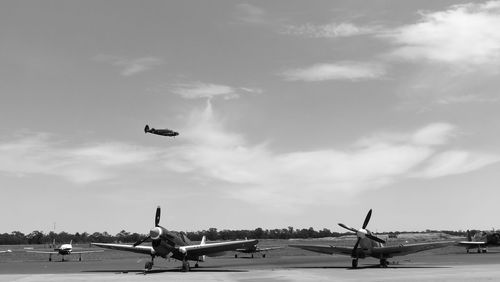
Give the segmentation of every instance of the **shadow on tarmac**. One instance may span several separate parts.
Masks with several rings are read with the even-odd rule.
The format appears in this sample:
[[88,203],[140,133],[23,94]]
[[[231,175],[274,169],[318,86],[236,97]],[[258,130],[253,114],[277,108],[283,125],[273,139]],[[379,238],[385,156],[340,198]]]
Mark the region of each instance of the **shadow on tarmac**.
[[356,268],[341,266],[312,266],[292,267],[288,267],[286,268],[295,269],[339,269],[352,270],[357,271],[355,270],[370,269],[403,269],[441,269],[452,268],[448,266],[393,266],[389,266],[385,268],[383,268],[378,265],[370,265],[368,266],[359,266]]
[[[142,274],[146,275],[147,274],[153,274],[169,272],[177,272],[175,273],[181,272],[181,268],[170,268],[168,269],[155,269],[148,271],[134,269],[132,270],[122,270],[124,269],[119,270],[113,269],[115,270],[87,270],[81,271],[84,273],[105,273],[126,274],[131,273]],[[192,272],[215,273],[235,273],[250,272],[245,270],[241,270],[219,269],[210,269],[196,268],[191,270],[188,272]]]

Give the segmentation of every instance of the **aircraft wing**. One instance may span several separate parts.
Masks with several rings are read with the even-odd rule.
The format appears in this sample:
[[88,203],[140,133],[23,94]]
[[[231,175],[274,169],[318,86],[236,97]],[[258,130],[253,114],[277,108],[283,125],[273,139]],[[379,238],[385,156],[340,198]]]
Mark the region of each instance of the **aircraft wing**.
[[201,256],[206,255],[215,254],[226,251],[233,251],[237,249],[248,248],[258,243],[258,240],[241,240],[237,241],[233,241],[216,243],[206,243],[203,245],[194,245],[178,247],[180,251],[183,252],[185,251],[187,255],[192,256]]
[[30,250],[25,252],[32,253],[47,254],[58,254],[58,252],[56,251],[40,251]]
[[72,251],[71,254],[80,254],[93,253],[102,252],[105,250],[94,250],[90,251],[90,250],[88,251]]
[[455,244],[455,242],[449,241],[444,241],[442,242],[421,243],[413,244],[392,246],[376,247],[372,249],[370,255],[376,257],[383,257],[387,258],[389,257],[405,255],[409,254],[423,251],[433,249],[445,247]]
[[0,251],[0,253],[10,253],[13,251],[9,250],[4,250],[6,251]]
[[351,255],[352,251],[352,247],[345,247],[326,245],[289,245],[289,246],[319,253],[328,254],[338,254]]
[[118,244],[98,243],[90,243],[93,245],[103,248],[125,251],[144,254],[151,255],[155,252],[152,246],[137,246],[122,244]]
[[278,249],[284,248],[282,247],[274,247],[260,248],[260,247],[256,250],[261,251],[268,251]]
[[462,241],[458,242],[458,245],[463,246],[469,247],[467,246],[474,247],[486,245],[486,242],[476,241]]

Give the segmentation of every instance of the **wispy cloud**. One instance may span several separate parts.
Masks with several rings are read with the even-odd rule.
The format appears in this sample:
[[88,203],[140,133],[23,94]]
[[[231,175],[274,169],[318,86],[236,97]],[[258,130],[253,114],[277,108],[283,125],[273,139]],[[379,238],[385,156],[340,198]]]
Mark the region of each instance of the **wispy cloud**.
[[164,63],[163,59],[155,57],[147,56],[149,57],[131,58],[127,58],[115,56],[107,55],[99,55],[93,58],[97,61],[108,63],[116,67],[120,67],[120,74],[124,76],[132,76],[150,70],[163,64]]
[[481,95],[476,95],[468,94],[470,95],[452,96],[445,97],[439,98],[436,102],[437,104],[444,105],[458,104],[475,103],[495,103],[500,101],[500,98],[487,97],[479,96]]
[[[382,132],[354,140],[353,145],[343,148],[334,147],[317,150],[275,153],[269,143],[249,144],[244,135],[226,130],[221,118],[215,113],[209,99],[206,106],[203,110],[195,110],[186,118],[182,133],[182,142],[166,147],[155,148],[128,144],[119,142],[72,145],[43,134],[21,137],[10,142],[0,142],[0,171],[21,176],[40,174],[61,177],[75,183],[88,183],[120,178],[126,175],[151,175],[152,170],[182,175],[182,179],[199,183],[204,190],[211,187],[227,196],[263,207],[272,206],[274,210],[278,205],[282,212],[291,213],[312,204],[329,202],[332,197],[339,199],[352,197],[364,191],[375,189],[410,178],[426,179],[470,172],[500,161],[500,155],[454,147],[453,140],[459,137],[459,128],[449,123],[432,123],[410,132]],[[222,186],[228,189],[217,190]]]
[[358,26],[352,23],[346,22],[341,23],[333,23],[322,25],[317,25],[310,23],[298,26],[292,25],[287,26],[283,29],[282,33],[287,34],[306,37],[315,38],[329,38],[346,37],[362,35],[371,34],[375,33],[381,28],[378,26]]
[[264,24],[268,22],[266,18],[266,12],[261,8],[255,5],[247,3],[243,3],[236,5],[236,18],[241,21],[252,24]]
[[332,80],[350,80],[355,81],[380,78],[384,76],[386,72],[385,67],[381,64],[375,63],[353,62],[337,62],[339,63],[327,64],[329,63],[318,64],[305,68],[291,69],[283,72],[279,75],[290,81],[303,81],[312,82]]
[[154,151],[148,148],[140,148],[133,145],[122,143],[106,143],[76,146],[67,144],[65,141],[60,141],[54,136],[42,133],[33,135],[24,135],[19,137],[13,141],[0,143],[0,171],[21,176],[35,174],[59,176],[64,178],[71,182],[83,184],[86,183],[111,179],[119,175],[118,169],[129,167],[152,160],[155,156]]
[[484,3],[474,3],[455,5],[445,11],[433,12],[422,12],[422,18],[418,23],[405,26],[380,36],[389,38],[398,46],[390,55],[414,61],[423,60],[454,64],[460,64],[465,66],[498,63],[500,59],[500,7],[500,1],[492,1]]
[[230,188],[224,192],[240,200],[264,205],[268,203],[288,211],[335,196],[339,198],[356,194],[369,189],[376,189],[407,178],[430,178],[469,172],[499,161],[500,157],[494,154],[488,155],[482,152],[463,150],[468,156],[458,161],[450,159],[454,164],[444,167],[448,155],[454,156],[456,151],[447,149],[454,138],[458,137],[458,129],[453,125],[446,123],[433,123],[411,132],[378,134],[355,141],[351,148],[334,148],[319,150],[291,152],[278,154],[273,152],[267,144],[248,145],[243,135],[227,131],[214,112],[209,102],[207,108],[202,112],[192,112],[184,133],[187,143],[171,149],[165,164],[168,169],[188,175],[194,175],[202,181],[227,183]]
[[243,87],[233,87],[225,85],[207,83],[199,82],[193,82],[189,83],[185,83],[175,84],[170,87],[170,91],[187,99],[207,98],[222,97],[225,99],[232,99],[240,97],[240,95],[244,94],[255,93],[262,93],[262,90],[258,89]]

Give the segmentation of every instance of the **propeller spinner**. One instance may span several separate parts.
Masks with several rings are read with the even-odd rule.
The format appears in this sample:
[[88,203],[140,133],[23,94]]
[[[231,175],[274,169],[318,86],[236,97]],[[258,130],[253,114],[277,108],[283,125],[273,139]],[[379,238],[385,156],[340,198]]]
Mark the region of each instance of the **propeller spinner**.
[[155,240],[159,240],[162,233],[162,229],[159,225],[161,214],[161,208],[159,205],[156,210],[155,219],[155,227],[151,229],[148,236],[141,240],[140,240],[133,244],[134,248],[135,247],[141,244],[150,239]]

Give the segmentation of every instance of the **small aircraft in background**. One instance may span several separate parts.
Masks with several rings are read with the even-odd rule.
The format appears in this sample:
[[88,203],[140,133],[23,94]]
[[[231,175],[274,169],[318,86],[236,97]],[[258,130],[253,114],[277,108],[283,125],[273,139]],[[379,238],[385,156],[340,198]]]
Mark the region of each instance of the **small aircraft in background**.
[[500,246],[500,232],[490,231],[482,231],[478,232],[472,237],[469,230],[467,230],[467,237],[468,241],[462,241],[457,244],[466,248],[467,253],[469,253],[471,249],[477,249],[477,253],[487,253],[487,247],[492,246]]
[[[89,251],[91,250],[83,251],[73,251],[72,240],[71,240],[69,244],[63,244],[58,247],[54,248],[54,250],[52,251],[46,251],[30,250],[25,252],[34,253],[45,254],[49,254],[49,261],[52,261],[52,255],[57,255],[57,254],[62,256],[62,260],[60,261],[64,261],[64,256],[69,255],[73,255],[78,254],[79,256],[79,261],[83,260],[82,259],[82,254],[91,253],[103,252],[103,250],[95,250]],[[55,246],[55,239],[53,245]]]
[[350,255],[352,258],[352,268],[357,268],[358,264],[358,259],[369,256],[380,260],[380,266],[385,268],[389,265],[387,259],[396,256],[400,256],[427,250],[449,246],[453,245],[455,243],[450,241],[411,244],[392,246],[384,246],[385,241],[375,236],[366,228],[369,222],[372,212],[371,208],[365,219],[361,229],[356,229],[340,223],[338,225],[357,234],[357,240],[353,248],[340,246],[310,245],[289,245],[289,246],[326,254],[336,254]]
[[179,133],[169,129],[160,129],[150,128],[149,125],[146,125],[143,132],[148,133],[159,135],[171,137],[174,137],[179,135]]
[[[198,267],[198,262],[204,262],[206,254],[214,256],[226,251],[233,251],[239,248],[248,248],[258,243],[258,240],[244,240],[215,243],[206,243],[204,237],[200,244],[193,244],[182,231],[181,233],[170,231],[159,225],[160,219],[161,209],[158,205],[156,212],[155,221],[155,226],[150,231],[148,236],[132,245],[120,244],[91,243],[93,245],[105,248],[144,254],[151,256],[151,261],[146,262],[145,267],[145,271],[150,271],[154,264],[154,258],[157,256],[164,258],[170,257],[182,261],[182,271],[186,272],[190,270],[190,266],[189,261],[196,261],[195,267]],[[138,246],[150,239],[152,242],[152,246]]]
[[10,253],[13,251],[9,249],[8,250],[0,251],[0,253]]
[[[235,251],[240,253],[251,254],[251,257],[254,258],[254,253],[261,253],[263,258],[267,257],[265,252],[272,250],[284,248],[282,247],[272,247],[262,248],[257,246],[257,244],[256,244],[246,248],[240,248],[235,250]],[[237,253],[233,256],[236,258],[238,258],[238,254]]]

